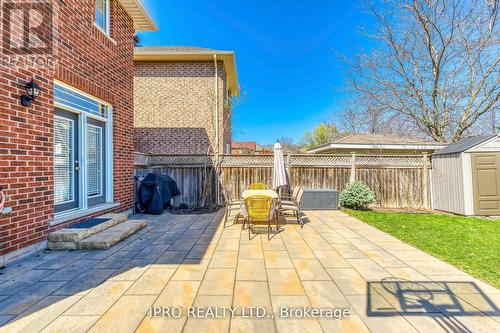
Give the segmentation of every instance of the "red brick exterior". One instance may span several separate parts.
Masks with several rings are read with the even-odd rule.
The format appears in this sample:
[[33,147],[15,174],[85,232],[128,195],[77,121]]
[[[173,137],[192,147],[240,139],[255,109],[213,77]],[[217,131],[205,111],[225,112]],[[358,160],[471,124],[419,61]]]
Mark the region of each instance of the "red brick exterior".
[[[135,147],[136,151],[144,153],[169,154],[201,154],[214,153],[216,144],[215,125],[215,66],[213,62],[205,61],[160,61],[154,62],[136,61],[134,69],[134,119]],[[227,145],[231,143],[231,107],[227,89],[227,81],[223,63],[218,62],[219,143],[219,153],[225,152]]]
[[[5,207],[12,207],[12,214],[0,215],[0,255],[10,252],[46,239],[49,232],[66,226],[74,221],[50,227],[49,222],[54,216],[53,139],[54,107],[53,94],[54,78],[110,103],[113,107],[114,176],[114,201],[122,204],[114,211],[123,211],[133,206],[133,46],[134,25],[132,20],[116,0],[111,0],[111,39],[94,25],[95,0],[52,0],[57,15],[56,26],[59,31],[54,45],[56,49],[54,66],[0,64],[0,185],[4,186],[4,192],[8,197]],[[19,99],[24,92],[23,86],[33,76],[43,90],[41,96],[29,107],[22,106]],[[6,33],[2,24],[2,36]]]

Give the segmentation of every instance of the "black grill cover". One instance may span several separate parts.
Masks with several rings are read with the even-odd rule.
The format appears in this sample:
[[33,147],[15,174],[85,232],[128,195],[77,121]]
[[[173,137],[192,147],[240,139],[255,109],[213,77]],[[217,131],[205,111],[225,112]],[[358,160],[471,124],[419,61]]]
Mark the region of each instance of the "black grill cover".
[[140,213],[153,214],[157,215],[163,213],[164,209],[168,207],[172,198],[177,195],[181,194],[175,181],[170,177],[166,175],[152,173],[148,173],[141,181],[136,177],[135,177],[138,184],[137,195],[136,210]]

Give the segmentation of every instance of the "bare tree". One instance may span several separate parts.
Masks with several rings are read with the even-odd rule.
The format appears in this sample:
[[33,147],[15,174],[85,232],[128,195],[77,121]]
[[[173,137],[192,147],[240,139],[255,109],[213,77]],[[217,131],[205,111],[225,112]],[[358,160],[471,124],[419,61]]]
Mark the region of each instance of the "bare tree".
[[298,152],[299,150],[299,146],[296,144],[295,144],[293,139],[289,137],[283,136],[278,140],[282,146],[283,152],[287,153]]
[[500,0],[484,0],[487,6],[489,6],[491,14],[490,15],[490,21],[489,26],[490,30],[493,30],[494,27],[496,22],[496,17],[498,9],[500,5]]
[[497,125],[500,124],[500,115],[499,108],[497,107],[491,110],[488,114],[488,116],[482,117],[469,129],[467,134],[496,134],[498,131]]
[[374,107],[383,109],[387,118],[399,116],[421,132],[438,142],[456,141],[466,133],[474,129],[480,119],[487,117],[491,119],[490,113],[497,107],[500,96],[499,64],[500,60],[499,29],[496,23],[498,10],[492,10],[486,0],[385,0],[381,5],[368,4],[368,9],[377,22],[377,30],[368,36],[376,41],[377,47],[369,52],[363,52],[349,62],[351,66],[351,77],[350,82],[357,93],[367,102],[371,103]]
[[389,111],[380,105],[364,99],[358,94],[346,101],[344,110],[334,119],[334,123],[338,125],[339,130],[344,132],[358,134],[358,133],[379,134],[384,134],[400,136],[410,136],[416,138],[424,138],[421,132],[416,128],[414,124],[400,114],[395,114]]

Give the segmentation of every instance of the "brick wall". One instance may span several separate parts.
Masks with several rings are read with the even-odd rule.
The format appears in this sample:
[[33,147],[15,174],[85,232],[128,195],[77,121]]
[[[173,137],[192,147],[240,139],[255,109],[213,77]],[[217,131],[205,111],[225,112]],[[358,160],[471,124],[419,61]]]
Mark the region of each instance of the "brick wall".
[[[0,255],[29,245],[45,239],[50,231],[67,226],[72,221],[49,228],[48,221],[54,217],[53,199],[54,186],[53,169],[53,122],[54,118],[53,81],[57,79],[108,102],[113,105],[114,151],[114,201],[122,204],[116,211],[122,211],[133,206],[133,159],[132,155],[133,139],[133,22],[116,0],[111,1],[111,40],[94,25],[94,0],[53,0],[57,17],[56,23],[57,31],[53,67],[27,63],[0,63],[0,184],[4,186],[8,200],[5,205],[14,209],[11,214],[0,216]],[[18,100],[24,92],[23,86],[33,76],[43,89],[41,96],[29,107],[22,106]],[[2,37],[6,33],[2,24]]]
[[[204,154],[215,151],[215,92],[215,66],[213,62],[141,62],[135,62],[134,73],[134,117],[135,147],[136,151],[147,153],[178,154]],[[222,154],[226,145],[231,142],[231,129],[230,108],[225,108],[227,93],[226,78],[223,63],[219,61],[218,65],[219,95],[219,124],[220,134],[219,149]]]

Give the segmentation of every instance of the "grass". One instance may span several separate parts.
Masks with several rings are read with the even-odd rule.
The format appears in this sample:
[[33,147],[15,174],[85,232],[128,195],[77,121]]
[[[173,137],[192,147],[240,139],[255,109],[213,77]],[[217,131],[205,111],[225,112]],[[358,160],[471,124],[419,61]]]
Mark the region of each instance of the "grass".
[[438,214],[402,213],[396,212],[344,210],[346,213],[363,221],[414,246],[456,266],[466,272],[495,286],[500,289],[500,220],[467,217]]

